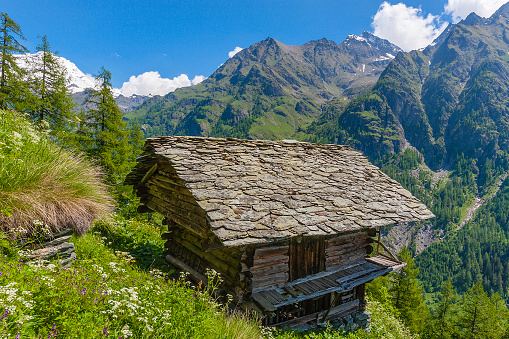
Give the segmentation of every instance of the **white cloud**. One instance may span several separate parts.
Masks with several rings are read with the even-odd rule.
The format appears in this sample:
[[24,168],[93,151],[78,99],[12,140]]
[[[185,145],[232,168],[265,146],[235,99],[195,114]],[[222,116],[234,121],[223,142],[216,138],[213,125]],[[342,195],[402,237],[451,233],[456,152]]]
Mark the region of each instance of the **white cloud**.
[[508,1],[506,0],[448,0],[448,3],[444,7],[445,13],[451,15],[455,23],[468,16],[471,12],[475,12],[478,15],[484,17],[489,17],[500,7]]
[[128,82],[124,82],[120,90],[122,95],[126,96],[130,96],[134,94],[143,95],[164,95],[178,88],[185,87],[198,84],[206,78],[200,75],[195,76],[191,81],[185,73],[171,79],[167,78],[162,78],[157,71],[149,71],[151,72],[146,72],[137,76],[131,76]]
[[193,84],[191,85],[196,85],[200,83],[204,80],[206,79],[206,77],[202,75],[196,75],[191,82]]
[[374,29],[374,34],[381,38],[386,39],[407,51],[422,48],[429,44],[447,27],[447,23],[441,23],[438,16],[430,15],[424,16],[420,8],[407,7],[405,4],[401,3],[394,5],[383,1],[373,19],[372,26]]
[[228,54],[229,58],[231,58],[236,54],[242,50],[244,49],[242,48],[237,46],[233,49],[235,50],[230,51]]

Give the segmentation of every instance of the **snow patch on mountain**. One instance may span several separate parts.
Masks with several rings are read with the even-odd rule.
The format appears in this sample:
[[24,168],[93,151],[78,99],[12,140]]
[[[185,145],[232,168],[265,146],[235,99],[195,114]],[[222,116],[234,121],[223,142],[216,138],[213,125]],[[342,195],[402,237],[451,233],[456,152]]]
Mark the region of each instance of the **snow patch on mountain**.
[[[89,88],[94,88],[96,84],[95,78],[90,74],[86,74],[81,71],[75,64],[65,58],[61,57],[55,55],[58,62],[66,71],[69,81],[68,89],[72,94],[76,93],[81,92]],[[41,62],[44,52],[40,51],[34,54],[30,54],[16,55],[16,60],[18,65],[22,68],[26,69],[30,69],[31,65]]]
[[[145,96],[164,95],[177,89],[178,88],[190,86],[198,84],[207,78],[201,75],[196,75],[193,79],[189,79],[185,73],[172,79],[164,78],[160,76],[158,72],[146,72],[137,76],[131,76],[129,81],[123,83],[122,88],[112,88],[112,94],[117,99],[121,94],[125,97],[131,97],[137,95]],[[68,88],[71,94],[79,93],[91,88],[95,88],[97,83],[93,75],[82,72],[74,63],[63,57],[55,56],[60,65],[66,70],[69,81]],[[34,54],[30,54],[16,55],[18,65],[25,69],[29,69],[31,65],[38,63],[42,60],[43,52],[40,51]]]

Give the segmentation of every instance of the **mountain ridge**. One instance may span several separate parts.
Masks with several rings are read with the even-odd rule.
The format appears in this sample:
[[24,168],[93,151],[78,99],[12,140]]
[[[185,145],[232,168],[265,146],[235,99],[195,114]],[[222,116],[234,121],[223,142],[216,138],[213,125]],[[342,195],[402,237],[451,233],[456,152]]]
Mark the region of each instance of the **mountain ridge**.
[[[222,65],[207,79],[200,84],[191,88],[180,89],[161,98],[149,100],[127,117],[137,118],[145,125],[147,135],[180,134],[201,135],[226,135],[231,136],[269,139],[290,136],[312,121],[319,115],[323,105],[333,99],[342,98],[345,102],[370,88],[375,82],[385,67],[394,56],[388,52],[402,51],[396,46],[366,32],[360,37],[351,34],[341,44],[325,39],[314,40],[298,46],[286,45],[270,37],[242,50]],[[380,46],[381,50],[372,45]]]

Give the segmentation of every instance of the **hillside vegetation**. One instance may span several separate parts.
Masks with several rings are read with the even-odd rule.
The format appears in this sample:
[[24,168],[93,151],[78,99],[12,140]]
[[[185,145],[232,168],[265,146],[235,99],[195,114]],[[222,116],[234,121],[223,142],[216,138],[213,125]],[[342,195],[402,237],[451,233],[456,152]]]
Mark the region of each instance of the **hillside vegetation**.
[[[84,234],[90,227],[92,222],[99,218],[107,218],[113,209],[113,201],[103,180],[101,170],[93,165],[82,155],[65,150],[50,141],[46,130],[38,131],[22,114],[11,111],[0,110],[0,171],[0,230],[12,238],[20,238],[32,235],[40,231],[41,225],[48,225],[52,233],[67,228],[72,228],[76,234]],[[39,129],[47,126],[42,125]]]
[[[11,51],[27,51],[19,42],[23,40],[20,27],[2,12],[4,43],[0,70],[9,76],[0,85],[0,242],[0,336],[8,338],[251,338],[325,339],[336,338],[509,338],[509,316],[506,302],[507,294],[507,185],[502,185],[497,195],[497,182],[509,169],[503,123],[501,129],[493,129],[505,120],[505,83],[502,78],[506,53],[498,53],[506,45],[495,38],[505,31],[509,10],[508,4],[487,21],[474,16],[445,32],[434,47],[422,52],[400,53],[388,66],[373,89],[348,102],[355,94],[368,90],[365,80],[375,80],[377,72],[359,77],[345,85],[342,73],[360,75],[361,58],[376,56],[365,40],[353,38],[349,46],[360,44],[361,55],[345,55],[356,62],[348,67],[344,54],[338,53],[338,66],[327,84],[319,70],[334,68],[334,62],[326,65],[325,50],[347,50],[327,40],[305,44],[303,56],[314,60],[314,72],[287,64],[277,76],[271,70],[278,53],[300,54],[298,50],[269,39],[235,57],[217,72],[217,87],[209,82],[158,101],[155,106],[144,105],[136,114],[154,118],[153,132],[276,138],[291,135],[310,141],[344,142],[366,151],[373,161],[430,206],[437,216],[433,227],[450,231],[446,240],[427,249],[417,258],[418,268],[409,249],[403,248],[399,258],[409,264],[399,272],[373,281],[366,289],[369,299],[367,310],[372,312],[371,332],[344,333],[347,325],[335,330],[329,327],[306,333],[261,328],[257,315],[232,312],[228,296],[215,295],[221,277],[211,270],[207,284],[190,285],[185,273],[175,272],[162,260],[164,229],[157,214],[137,215],[137,199],[122,184],[139,151],[141,136],[136,124],[125,124],[111,92],[111,74],[103,68],[96,78],[101,84],[89,92],[87,110],[77,115],[70,109],[64,74],[56,69],[42,69],[55,76],[54,86],[44,87],[28,72],[14,66]],[[74,228],[77,258],[71,268],[62,267],[57,262],[27,261],[26,239],[32,242],[66,227]],[[491,197],[469,224],[456,231],[475,197]],[[219,103],[194,97],[225,89],[229,90],[220,95]],[[51,59],[49,44],[44,36],[40,49]],[[433,170],[447,168],[449,175],[437,179]],[[291,81],[305,77],[314,88]],[[474,139],[462,134],[462,126],[469,126]],[[242,101],[254,94],[256,107]],[[52,105],[45,99],[50,92],[54,101],[63,105]],[[250,65],[249,73],[242,73],[242,63]],[[467,111],[468,120],[453,120]],[[429,113],[440,108],[440,118]],[[183,106],[196,104],[190,112]],[[481,59],[488,54],[493,62]],[[163,117],[156,110],[165,108]],[[257,67],[259,60],[267,67]]]

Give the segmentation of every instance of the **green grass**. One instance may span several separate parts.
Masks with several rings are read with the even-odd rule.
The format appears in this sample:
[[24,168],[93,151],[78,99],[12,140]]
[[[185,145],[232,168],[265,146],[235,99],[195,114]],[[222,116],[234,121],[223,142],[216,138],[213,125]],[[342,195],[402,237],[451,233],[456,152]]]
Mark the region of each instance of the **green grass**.
[[[0,322],[0,337],[13,338],[19,334],[21,338],[55,337],[64,338],[219,338],[258,338],[262,336],[257,321],[240,314],[231,314],[210,295],[217,286],[219,277],[209,274],[211,283],[207,286],[190,287],[183,275],[168,279],[162,271],[149,265],[142,268],[136,265],[138,260],[130,252],[111,249],[114,240],[103,236],[104,226],[101,228],[74,240],[78,258],[71,269],[65,269],[49,262],[26,263],[18,257],[11,258],[3,257],[0,262],[0,311],[2,315]],[[117,223],[116,227],[126,227],[128,232],[139,230],[149,231],[153,226],[139,222],[121,224]],[[149,239],[133,236],[132,240],[139,246]]]
[[107,187],[102,181],[100,170],[92,165],[81,155],[72,153],[61,148],[49,140],[46,132],[35,128],[22,114],[9,111],[0,111],[0,231],[8,233],[11,238],[29,235],[37,231],[42,226],[54,231],[58,231],[71,225],[76,233],[83,233],[89,228],[93,220],[107,215],[112,211],[113,205]]

